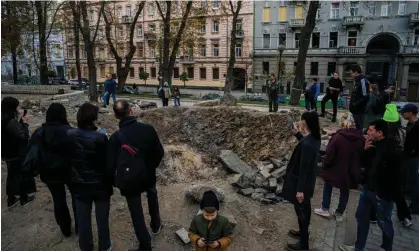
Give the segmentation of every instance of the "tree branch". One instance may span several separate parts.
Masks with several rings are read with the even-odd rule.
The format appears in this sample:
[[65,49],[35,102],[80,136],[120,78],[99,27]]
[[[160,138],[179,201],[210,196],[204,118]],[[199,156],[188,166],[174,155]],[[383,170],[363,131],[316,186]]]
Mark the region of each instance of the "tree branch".
[[129,41],[130,47],[130,51],[128,55],[127,53],[126,60],[126,69],[127,67],[127,63],[130,63],[131,60],[133,55],[135,52],[136,48],[133,44],[134,33],[136,24],[139,17],[144,7],[145,3],[145,1],[142,1],[139,5],[133,21],[131,24],[130,31]]
[[64,2],[63,2],[59,4],[56,9],[53,15],[53,17],[51,25],[48,33],[46,37],[46,40],[48,40],[53,27],[56,19],[56,15],[57,15],[59,9],[60,9]]
[[174,41],[171,57],[170,55],[170,60],[169,64],[170,66],[174,64],[176,57],[176,49],[179,47],[182,34],[186,26],[186,22],[188,18],[192,5],[193,1],[188,1],[187,4],[186,9],[183,15],[180,27],[176,36],[175,43]]
[[[110,23],[103,7],[101,10],[103,12],[103,16],[105,23],[105,31],[106,39],[110,48],[112,53],[117,60],[120,59],[120,58],[112,40],[111,35],[111,23]],[[104,1],[102,3],[104,6],[106,2]]]
[[159,1],[155,1],[157,6],[157,8],[161,17],[163,21],[164,23],[166,19],[165,20],[165,16],[162,11]]
[[102,12],[104,9],[105,5],[105,1],[104,0],[101,4],[101,8],[99,12],[98,19],[97,21],[95,30],[94,35],[92,39],[92,43],[94,43],[96,39],[99,26],[102,13]]

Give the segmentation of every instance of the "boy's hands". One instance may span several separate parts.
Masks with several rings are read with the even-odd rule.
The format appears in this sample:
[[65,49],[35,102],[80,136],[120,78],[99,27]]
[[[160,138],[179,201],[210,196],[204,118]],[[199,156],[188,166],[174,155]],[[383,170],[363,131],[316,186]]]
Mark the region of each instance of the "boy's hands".
[[215,249],[220,247],[221,246],[219,242],[217,241],[215,241],[210,244],[208,245],[212,248]]
[[200,247],[205,247],[206,245],[203,238],[202,238],[197,241],[197,245]]

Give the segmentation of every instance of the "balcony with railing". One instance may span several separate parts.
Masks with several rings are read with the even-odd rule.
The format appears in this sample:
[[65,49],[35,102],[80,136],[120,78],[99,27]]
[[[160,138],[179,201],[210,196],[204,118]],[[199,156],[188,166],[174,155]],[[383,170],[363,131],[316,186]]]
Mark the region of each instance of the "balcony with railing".
[[131,16],[122,16],[121,19],[121,23],[124,24],[129,24],[133,22],[133,17]]
[[193,56],[187,55],[183,55],[185,56],[180,56],[179,58],[179,62],[183,64],[192,64],[194,63],[194,59]]
[[403,52],[407,54],[419,54],[419,45],[408,45],[404,46]]
[[144,32],[144,39],[149,41],[157,39],[156,38],[156,34],[154,30],[155,29],[149,29],[145,31]]
[[244,31],[242,30],[237,30],[236,33],[236,38],[239,39],[243,39],[244,37]]
[[354,26],[362,29],[365,22],[363,16],[347,16],[343,18],[343,27],[345,28],[354,27]]
[[343,46],[338,48],[338,54],[345,55],[358,55],[365,54],[366,50],[366,48],[364,47],[357,47],[347,46]]
[[301,28],[305,26],[305,19],[291,19],[289,22],[289,27],[294,28]]
[[418,25],[419,25],[419,12],[415,12],[417,13],[411,13],[409,17],[409,24],[413,26]]
[[100,64],[104,64],[106,61],[105,57],[101,56],[102,57],[95,58],[96,63]]

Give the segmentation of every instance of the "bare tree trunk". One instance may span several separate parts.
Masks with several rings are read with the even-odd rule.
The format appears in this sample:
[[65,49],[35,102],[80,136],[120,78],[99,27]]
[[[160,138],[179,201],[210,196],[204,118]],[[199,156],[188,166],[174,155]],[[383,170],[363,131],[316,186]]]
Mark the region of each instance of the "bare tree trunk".
[[234,79],[234,67],[236,60],[235,49],[237,40],[236,37],[236,25],[238,20],[238,16],[242,6],[242,1],[237,1],[237,7],[235,11],[234,8],[232,1],[229,1],[230,8],[233,15],[232,24],[230,43],[230,55],[227,73],[227,78],[228,80],[225,87],[224,91],[225,95],[227,93],[231,93],[231,90]]
[[48,78],[48,74],[47,49],[47,41],[45,31],[46,33],[46,3],[44,2],[39,1],[35,1],[35,8],[37,13],[38,25],[39,44],[40,54],[40,83],[43,84],[48,84],[49,80]]
[[82,85],[82,77],[80,59],[80,29],[79,25],[80,19],[80,12],[78,4],[77,3],[77,7],[75,6],[76,2],[71,2],[72,6],[78,9],[78,11],[77,12],[73,12],[73,29],[74,39],[75,53],[76,65],[77,77],[80,88]]
[[13,83],[16,84],[17,84],[18,80],[17,60],[17,48],[15,44],[13,43],[10,44],[12,58],[12,62],[13,78]]
[[311,36],[315,26],[317,10],[319,6],[319,1],[309,1],[309,7],[306,19],[306,23],[301,32],[300,42],[300,46],[298,56],[294,82],[293,87],[291,92],[290,103],[291,105],[295,105],[299,104],[300,96],[304,85],[305,75],[305,68],[306,58]]

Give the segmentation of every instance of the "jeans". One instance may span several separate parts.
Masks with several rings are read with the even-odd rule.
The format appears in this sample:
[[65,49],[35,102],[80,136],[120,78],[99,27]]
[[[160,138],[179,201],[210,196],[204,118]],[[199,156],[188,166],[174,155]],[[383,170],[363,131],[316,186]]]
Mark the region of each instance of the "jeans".
[[174,105],[177,106],[175,105],[180,106],[180,98],[178,97],[174,97]]
[[311,107],[311,99],[307,98],[305,98],[305,107],[307,111],[310,111]]
[[317,97],[313,97],[310,102],[311,110],[317,111]]
[[114,93],[105,92],[104,96],[103,100],[104,98],[104,105],[109,105],[109,96],[112,95],[113,102],[115,105],[116,101],[116,94]]
[[69,185],[70,184],[66,184],[60,183],[62,184],[46,184],[51,193],[53,201],[54,207],[54,214],[56,221],[64,235],[69,235],[71,232],[71,219],[69,209],[67,205],[65,185],[66,185],[70,192],[72,199],[72,205],[75,221],[75,232],[78,233],[78,225],[77,220],[76,203],[75,198]]
[[277,98],[269,97],[269,112],[277,112],[278,110],[278,105]]
[[419,169],[418,171],[419,165],[419,158],[407,158],[406,157],[404,170],[406,170],[408,176],[407,180],[407,184],[411,199],[411,203],[410,206],[411,212],[415,214],[419,214]]
[[169,99],[167,98],[162,98],[162,102],[163,106],[168,106]]
[[304,201],[301,203],[296,202],[294,205],[294,208],[298,218],[298,222],[300,233],[300,243],[305,247],[309,248],[309,228],[311,217],[311,205],[310,200],[306,200],[308,201]]
[[[140,245],[139,249],[145,251],[151,250],[151,238],[148,232],[144,218],[144,214],[142,206],[141,195],[133,197],[128,197],[126,198],[131,215],[133,223],[135,233]],[[161,225],[161,221],[160,217],[157,191],[158,190],[154,187],[147,190],[147,195],[149,210],[151,221],[150,226],[153,232],[157,232]]]
[[383,239],[381,247],[383,249],[386,251],[390,251],[392,250],[394,234],[393,224],[391,219],[393,208],[394,202],[377,198],[376,192],[372,192],[362,188],[360,196],[358,207],[356,213],[356,217],[358,225],[357,228],[357,239],[355,245],[355,250],[364,250],[368,236],[370,225],[371,214],[371,210],[376,210],[377,222],[383,233]]
[[[323,197],[322,206],[323,210],[329,210],[331,201],[332,192],[333,188],[332,185],[325,183],[323,189]],[[348,202],[349,196],[349,189],[340,189],[340,194],[338,208],[336,209],[336,213],[343,214],[346,208]]]
[[337,114],[337,108],[338,98],[338,94],[335,94],[327,93],[323,98],[321,102],[321,114],[324,115],[325,113],[325,109],[326,103],[330,100],[332,101],[333,107],[333,118],[335,118],[336,120]]
[[364,114],[353,114],[354,121],[356,126],[356,129],[362,130],[363,128],[364,118]]
[[12,201],[15,196],[20,196],[20,201],[26,201],[28,197],[28,193],[36,192],[36,187],[34,178],[28,175],[24,175],[21,171],[21,160],[17,159],[18,160],[6,161],[7,168],[6,189],[6,193],[8,197],[8,200]]
[[82,251],[90,251],[94,250],[94,246],[93,241],[91,219],[92,207],[93,201],[95,204],[95,209],[97,228],[98,232],[99,246],[99,250],[108,250],[111,244],[110,238],[109,223],[110,197],[106,199],[98,200],[93,198],[89,199],[84,199],[76,198],[76,207],[78,224],[79,232],[79,246]]

